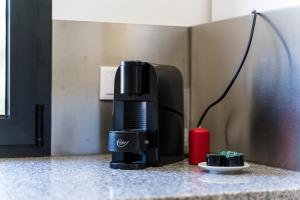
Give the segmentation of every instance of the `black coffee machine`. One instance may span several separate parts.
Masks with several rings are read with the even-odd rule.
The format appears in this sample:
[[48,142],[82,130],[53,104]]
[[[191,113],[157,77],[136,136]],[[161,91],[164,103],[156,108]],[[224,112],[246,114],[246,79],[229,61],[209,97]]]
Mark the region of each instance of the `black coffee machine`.
[[184,159],[184,130],[183,107],[183,82],[181,72],[176,68],[171,66],[155,65],[149,63],[137,61],[123,61],[116,72],[114,92],[113,115],[113,130],[109,132],[109,140],[108,149],[112,154],[112,160],[109,167],[116,169],[142,169],[148,166],[159,166]]

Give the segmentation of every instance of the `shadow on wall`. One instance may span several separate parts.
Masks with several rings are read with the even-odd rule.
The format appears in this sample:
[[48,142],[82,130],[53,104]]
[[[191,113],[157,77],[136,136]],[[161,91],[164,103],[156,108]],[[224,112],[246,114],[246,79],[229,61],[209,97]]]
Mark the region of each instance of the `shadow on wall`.
[[[259,66],[255,73],[253,83],[255,83],[253,87],[252,102],[256,102],[252,106],[253,108],[251,116],[252,127],[250,140],[252,149],[251,153],[257,162],[259,162],[279,166],[283,165],[287,168],[294,169],[300,164],[297,158],[298,147],[297,146],[298,131],[300,127],[298,122],[300,117],[300,113],[295,112],[295,108],[297,107],[298,101],[292,94],[297,90],[299,69],[297,69],[297,65],[293,62],[291,53],[286,40],[276,25],[268,16],[261,14],[262,19],[271,27],[279,40],[285,52],[277,52],[277,58],[272,60],[266,59],[265,62],[257,63]],[[270,154],[279,159],[269,159]],[[281,162],[285,160],[284,164],[279,162]],[[282,57],[286,58],[288,59],[282,59]]]

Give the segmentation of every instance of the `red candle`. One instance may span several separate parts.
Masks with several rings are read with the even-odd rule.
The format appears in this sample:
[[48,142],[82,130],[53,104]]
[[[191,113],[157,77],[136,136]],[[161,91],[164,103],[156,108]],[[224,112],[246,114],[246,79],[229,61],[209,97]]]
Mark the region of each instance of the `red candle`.
[[209,130],[202,128],[194,128],[196,129],[191,129],[189,132],[189,164],[194,165],[196,165],[201,162],[205,162],[206,160],[206,153],[207,155],[210,151],[210,135]]

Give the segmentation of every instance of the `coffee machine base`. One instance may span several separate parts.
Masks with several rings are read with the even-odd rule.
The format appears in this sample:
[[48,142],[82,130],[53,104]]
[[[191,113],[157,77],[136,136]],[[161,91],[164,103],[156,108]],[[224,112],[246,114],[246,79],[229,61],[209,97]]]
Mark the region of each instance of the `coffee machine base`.
[[138,162],[127,163],[125,162],[110,162],[110,168],[115,169],[132,170],[145,169],[147,167],[146,163],[140,161]]

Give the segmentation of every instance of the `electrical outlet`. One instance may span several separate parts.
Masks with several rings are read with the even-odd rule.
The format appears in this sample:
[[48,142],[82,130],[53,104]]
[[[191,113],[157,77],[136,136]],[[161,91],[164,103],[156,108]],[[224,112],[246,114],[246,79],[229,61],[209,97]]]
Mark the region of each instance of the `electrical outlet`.
[[99,99],[102,100],[113,100],[114,94],[114,82],[115,76],[117,69],[117,67],[107,66],[101,66],[100,69],[100,92]]

